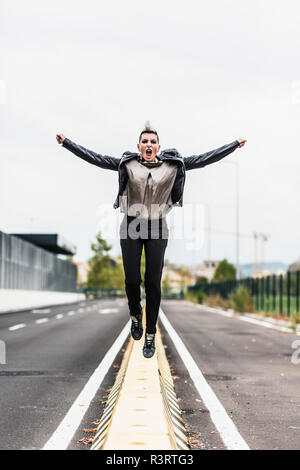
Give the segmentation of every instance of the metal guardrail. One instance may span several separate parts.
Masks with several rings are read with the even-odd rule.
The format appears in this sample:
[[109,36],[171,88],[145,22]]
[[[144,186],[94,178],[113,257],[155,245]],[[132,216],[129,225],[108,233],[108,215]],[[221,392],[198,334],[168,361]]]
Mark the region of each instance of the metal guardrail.
[[64,260],[58,258],[53,254],[47,251],[21,239],[7,234],[0,231],[0,288],[7,289],[42,290],[52,291],[76,292],[77,266]]

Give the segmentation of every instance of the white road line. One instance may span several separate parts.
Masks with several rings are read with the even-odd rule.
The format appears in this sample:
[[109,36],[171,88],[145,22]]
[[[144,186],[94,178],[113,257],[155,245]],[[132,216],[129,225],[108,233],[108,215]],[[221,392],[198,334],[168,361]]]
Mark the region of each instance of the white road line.
[[127,337],[129,332],[130,321],[128,321],[118,337],[103,358],[99,365],[93,373],[62,421],[54,433],[44,446],[42,450],[66,450],[70,443],[83,418],[104,378]]
[[26,327],[26,324],[22,323],[23,324],[17,324],[8,328],[11,332],[12,331],[22,328]]
[[62,314],[57,314],[55,318],[58,319],[64,318],[62,317],[65,315]]
[[42,318],[35,321],[37,324],[40,324],[48,322],[48,318]]
[[66,314],[70,316],[71,316],[75,314],[75,311],[70,311]]
[[235,425],[229,416],[212,389],[205,379],[202,373],[181,339],[161,309],[160,310],[160,318],[171,339],[192,379],[197,390],[210,414],[210,416],[218,431],[225,445],[228,450],[249,450],[249,447],[238,431]]
[[115,313],[119,312],[119,309],[117,308],[105,308],[107,309],[103,309],[99,310],[99,313],[102,314],[106,314]]
[[33,308],[32,313],[50,313],[51,311],[51,309],[34,309]]
[[84,309],[82,308],[80,308],[76,310],[80,313],[84,312]]

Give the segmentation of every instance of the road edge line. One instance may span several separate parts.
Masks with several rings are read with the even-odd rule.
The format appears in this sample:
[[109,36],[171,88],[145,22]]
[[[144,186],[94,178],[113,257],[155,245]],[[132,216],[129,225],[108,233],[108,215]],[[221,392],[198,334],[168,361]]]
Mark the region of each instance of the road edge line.
[[199,368],[178,334],[171,324],[162,310],[161,308],[159,317],[164,327],[172,340],[175,347],[185,366],[188,371],[193,382],[197,390],[210,414],[211,419],[215,425],[225,445],[228,450],[250,450],[249,446],[240,434],[232,420],[228,415],[225,409],[210,386],[207,382]]
[[43,450],[66,450],[70,443],[94,397],[116,356],[120,350],[129,334],[130,319],[125,325],[123,329],[103,358],[76,399],[59,425],[42,449]]

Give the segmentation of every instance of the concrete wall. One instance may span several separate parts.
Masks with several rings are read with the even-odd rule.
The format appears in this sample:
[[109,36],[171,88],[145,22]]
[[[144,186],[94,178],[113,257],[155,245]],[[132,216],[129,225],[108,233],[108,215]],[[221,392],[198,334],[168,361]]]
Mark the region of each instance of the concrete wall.
[[76,302],[86,299],[84,294],[65,292],[46,291],[38,290],[6,289],[0,289],[0,313],[3,313],[11,311],[25,310],[29,309]]

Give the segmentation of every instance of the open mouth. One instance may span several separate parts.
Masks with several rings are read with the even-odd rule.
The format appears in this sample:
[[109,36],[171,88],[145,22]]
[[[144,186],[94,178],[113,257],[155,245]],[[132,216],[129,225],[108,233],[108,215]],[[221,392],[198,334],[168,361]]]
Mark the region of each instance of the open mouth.
[[146,156],[152,156],[152,150],[151,149],[147,149],[146,152]]

